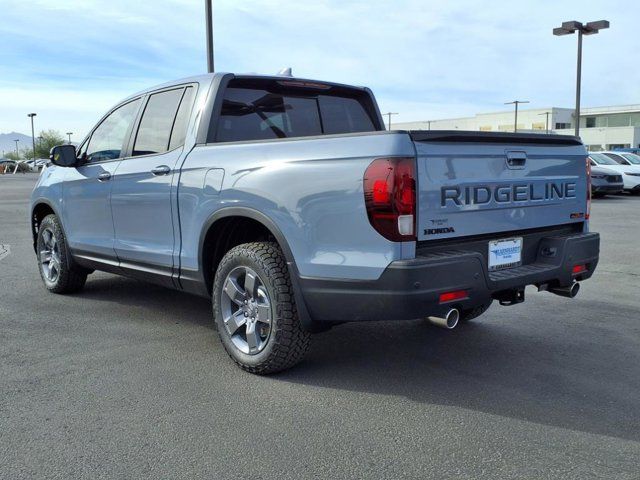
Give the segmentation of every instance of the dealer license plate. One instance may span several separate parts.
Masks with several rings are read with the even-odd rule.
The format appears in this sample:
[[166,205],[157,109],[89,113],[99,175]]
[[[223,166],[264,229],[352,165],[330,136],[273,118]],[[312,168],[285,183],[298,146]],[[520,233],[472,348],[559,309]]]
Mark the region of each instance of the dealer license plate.
[[490,241],[488,247],[488,266],[490,271],[492,271],[519,266],[522,262],[522,237],[517,237],[508,239],[494,240]]

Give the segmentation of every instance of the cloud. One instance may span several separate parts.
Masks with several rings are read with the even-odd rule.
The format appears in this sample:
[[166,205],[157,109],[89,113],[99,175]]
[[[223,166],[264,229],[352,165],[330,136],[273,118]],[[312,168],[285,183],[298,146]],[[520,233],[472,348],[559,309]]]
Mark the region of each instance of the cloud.
[[[640,103],[640,73],[632,65],[639,47],[635,24],[640,6],[624,1],[521,1],[515,0],[436,2],[411,0],[381,1],[352,1],[216,0],[214,7],[216,69],[226,71],[271,73],[290,65],[296,75],[370,86],[378,96],[382,110],[400,112],[394,122],[467,115],[482,111],[502,109],[502,102],[518,98],[531,100],[531,107],[572,106],[575,80],[575,37],[552,37],[551,29],[580,12],[581,20],[609,19],[613,27],[599,35],[585,38],[583,105]],[[26,112],[35,108],[40,128],[72,129],[84,134],[114,101],[147,86],[205,71],[203,2],[179,0],[157,2],[54,0],[38,0],[30,2],[4,1],[0,39],[0,131],[27,130]]]

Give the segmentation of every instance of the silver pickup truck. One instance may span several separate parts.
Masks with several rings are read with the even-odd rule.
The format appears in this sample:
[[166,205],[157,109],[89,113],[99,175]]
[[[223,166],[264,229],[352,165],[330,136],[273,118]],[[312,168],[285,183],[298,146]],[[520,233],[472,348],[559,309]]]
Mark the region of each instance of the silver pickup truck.
[[91,271],[100,270],[134,277],[210,298],[220,339],[232,359],[246,371],[263,374],[284,370],[303,359],[312,333],[348,321],[426,319],[448,329],[485,312],[494,299],[504,306],[523,302],[526,285],[567,297],[576,296],[580,281],[590,278],[598,262],[599,235],[588,230],[590,200],[589,167],[585,149],[578,138],[557,135],[448,131],[386,131],[373,95],[367,88],[281,76],[238,75],[218,73],[176,81],[138,93],[119,103],[101,119],[77,149],[67,144],[52,149],[52,165],[43,172],[32,194],[30,211],[34,245],[43,282],[52,293],[80,291]]

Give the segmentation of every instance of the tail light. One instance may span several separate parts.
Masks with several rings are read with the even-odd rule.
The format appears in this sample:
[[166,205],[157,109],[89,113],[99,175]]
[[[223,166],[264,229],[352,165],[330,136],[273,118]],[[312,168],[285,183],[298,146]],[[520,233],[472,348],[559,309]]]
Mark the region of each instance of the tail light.
[[365,171],[364,180],[364,193],[367,212],[370,223],[376,231],[386,238],[392,241],[416,241],[416,167],[414,158],[381,158],[373,161]]
[[590,216],[591,202],[591,169],[590,160],[588,156],[586,159],[586,165],[587,187],[587,206],[585,216],[585,220],[589,220]]

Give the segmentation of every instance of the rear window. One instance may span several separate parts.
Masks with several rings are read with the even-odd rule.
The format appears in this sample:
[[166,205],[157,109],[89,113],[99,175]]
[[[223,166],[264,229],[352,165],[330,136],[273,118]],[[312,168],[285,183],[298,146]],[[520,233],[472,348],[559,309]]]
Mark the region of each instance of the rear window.
[[371,98],[360,90],[320,85],[319,88],[289,87],[276,81],[248,82],[233,80],[225,92],[215,140],[219,142],[260,140],[373,131],[377,130]]

